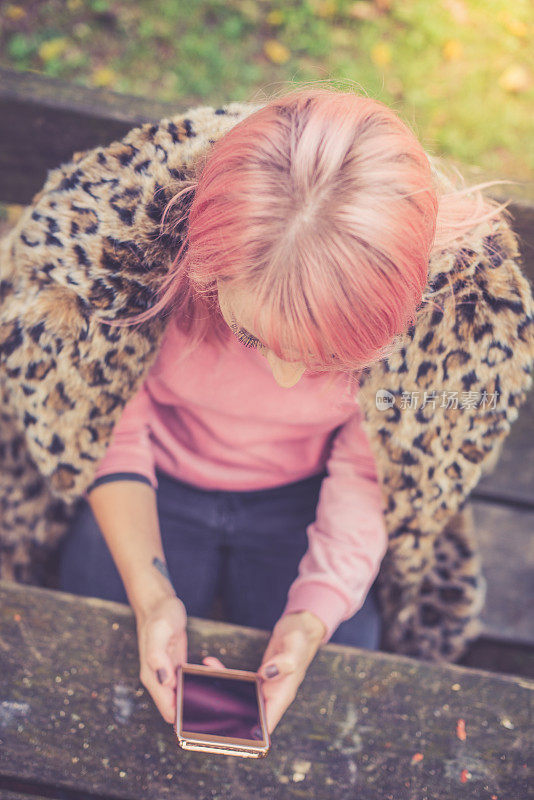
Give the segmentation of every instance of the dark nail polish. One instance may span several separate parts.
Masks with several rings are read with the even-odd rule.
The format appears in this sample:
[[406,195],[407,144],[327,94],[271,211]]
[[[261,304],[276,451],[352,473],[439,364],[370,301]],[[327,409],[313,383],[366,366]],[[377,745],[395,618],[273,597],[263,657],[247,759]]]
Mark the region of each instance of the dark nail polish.
[[163,684],[167,677],[167,673],[165,669],[163,668],[159,668],[156,673],[158,680],[161,684]]
[[279,674],[279,671],[276,665],[270,665],[266,668],[265,672],[266,676],[270,678],[274,677]]
[[252,738],[257,740],[261,740],[263,737],[261,729],[257,726],[255,726],[251,731]]

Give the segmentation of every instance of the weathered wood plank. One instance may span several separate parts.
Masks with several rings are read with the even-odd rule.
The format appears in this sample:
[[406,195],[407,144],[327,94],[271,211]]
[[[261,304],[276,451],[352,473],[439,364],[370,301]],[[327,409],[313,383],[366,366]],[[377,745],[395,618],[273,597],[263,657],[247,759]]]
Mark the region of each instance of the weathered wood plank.
[[[15,792],[2,790],[0,785],[0,796],[2,800],[29,800],[28,794],[22,794]],[[43,800],[43,798],[34,795],[34,800]]]
[[134,126],[178,113],[188,107],[182,101],[174,105],[137,97],[132,97],[101,89],[91,89],[44,77],[36,73],[0,69],[0,201],[25,205],[42,186],[48,170],[70,159],[73,152],[109,143],[123,136]]
[[467,651],[458,663],[463,666],[472,667],[502,674],[508,674],[525,677],[534,680],[534,646],[511,641],[505,643],[501,640],[492,638],[486,635],[482,635],[469,646]]
[[504,642],[509,641],[534,645],[534,620],[532,612],[534,605],[534,583],[532,579],[534,572],[534,512],[486,503],[472,501],[475,527],[480,547],[484,574],[487,581],[487,591],[486,604],[481,617],[485,627],[485,635]]
[[[0,582],[0,731],[3,786],[11,778],[117,798],[223,800],[320,797],[367,800],[400,800],[404,798],[455,800],[459,797],[527,797],[526,770],[534,682],[451,665],[432,664],[389,654],[331,645],[322,648],[311,666],[297,698],[274,733],[272,750],[267,758],[255,763],[230,757],[183,752],[177,747],[172,728],[163,721],[139,680],[134,618],[128,606]],[[197,662],[204,653],[219,654],[228,666],[257,669],[268,633],[204,620],[189,620],[189,659]],[[458,719],[465,720],[466,740],[457,736]]]
[[[512,226],[519,238],[519,247],[522,259],[522,268],[526,275],[534,282],[534,183],[530,180],[519,181],[515,179],[514,183],[497,185],[483,190],[483,193],[500,203],[510,200],[509,210],[514,218]],[[488,174],[476,166],[455,162],[450,159],[445,159],[450,163],[454,163],[464,177],[468,186],[488,181],[497,180],[504,180],[508,176],[501,174]]]
[[[534,184],[531,179],[521,181],[517,180],[512,184],[504,184],[492,187],[483,191],[500,203],[511,200],[509,209],[513,216],[513,227],[519,238],[520,249],[524,263],[524,270],[532,282],[534,282]],[[468,165],[456,164],[458,168],[465,178],[468,185],[472,185],[489,180],[500,180],[505,179],[506,175],[494,175],[490,176],[481,171],[479,167]]]
[[174,104],[140,96],[127,95],[105,89],[93,88],[52,78],[36,71],[23,71],[0,68],[0,82],[2,98],[7,99],[31,101],[36,105],[67,111],[75,110],[86,115],[114,121],[121,121],[127,124],[145,122],[173,112]]
[[[9,791],[2,788],[1,778],[0,781],[0,800],[51,800],[66,800],[64,793],[59,793],[53,790],[45,795],[41,795],[33,793],[33,787],[28,786],[28,792],[22,793],[19,791]],[[23,786],[21,783],[20,786],[21,791],[23,790]]]
[[[530,199],[511,203],[509,208],[513,216],[513,228],[519,237],[519,247],[523,263],[522,266],[524,272],[529,278],[534,285],[534,185],[531,181],[530,186]],[[507,198],[500,195],[495,195],[500,202],[504,202]]]
[[530,390],[526,401],[519,411],[519,415],[512,425],[510,433],[504,443],[501,455],[493,473],[486,476],[481,480],[473,492],[472,497],[478,499],[495,499],[499,498],[512,504],[530,505],[534,510],[534,390]]

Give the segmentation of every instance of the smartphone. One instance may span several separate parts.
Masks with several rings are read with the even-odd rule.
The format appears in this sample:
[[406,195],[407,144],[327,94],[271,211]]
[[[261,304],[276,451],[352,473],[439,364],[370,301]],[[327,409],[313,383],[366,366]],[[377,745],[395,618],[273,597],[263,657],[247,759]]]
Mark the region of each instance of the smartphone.
[[179,744],[183,749],[255,758],[267,756],[270,746],[270,737],[267,729],[265,710],[260,678],[256,673],[242,670],[226,669],[222,670],[195,664],[184,664],[177,667],[177,701],[175,729]]

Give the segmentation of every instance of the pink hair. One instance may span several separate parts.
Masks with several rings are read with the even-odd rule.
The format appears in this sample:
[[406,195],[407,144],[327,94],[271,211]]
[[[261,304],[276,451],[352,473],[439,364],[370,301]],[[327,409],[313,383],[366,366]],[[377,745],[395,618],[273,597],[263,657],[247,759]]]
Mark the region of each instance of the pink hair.
[[201,173],[172,198],[164,212],[160,231],[167,232],[187,220],[185,237],[152,309],[114,324],[140,323],[171,307],[178,326],[188,337],[187,354],[203,341],[219,344],[232,334],[221,315],[217,300],[216,278],[250,293],[255,334],[282,359],[303,361],[312,373],[343,372],[354,373],[393,352],[397,338],[414,322],[425,300],[429,259],[435,251],[457,252],[475,225],[497,217],[506,207],[482,196],[481,189],[502,181],[492,181],[459,190],[438,168],[437,162],[428,156],[410,127],[387,105],[365,95],[316,87],[296,89],[273,99],[231,128],[214,145],[197,171]]

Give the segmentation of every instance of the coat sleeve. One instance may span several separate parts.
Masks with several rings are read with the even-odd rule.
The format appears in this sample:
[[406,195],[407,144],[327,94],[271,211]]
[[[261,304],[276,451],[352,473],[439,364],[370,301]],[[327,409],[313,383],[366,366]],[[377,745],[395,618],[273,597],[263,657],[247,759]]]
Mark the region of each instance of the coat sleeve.
[[322,643],[326,643],[342,621],[351,617],[360,609],[377,574],[386,551],[388,539],[382,507],[382,494],[377,475],[374,457],[366,435],[361,426],[361,411],[358,406],[357,412],[340,428],[335,436],[326,466],[327,473],[321,485],[315,521],[307,527],[308,548],[300,563],[298,576],[290,587],[284,614],[304,610],[310,610],[323,621],[327,629]]
[[161,236],[162,215],[169,199],[195,176],[198,159],[204,156],[210,144],[257,107],[253,104],[230,103],[220,108],[206,106],[190,109],[167,119],[133,128],[120,140],[73,155],[72,159],[49,172],[43,188],[23,211],[15,226],[0,241],[0,402],[25,443],[25,451],[55,496],[68,503],[76,501],[92,482],[95,467],[103,457],[124,406],[141,385],[155,357],[166,321],[160,314],[139,326],[111,327],[99,318],[112,321],[141,312],[154,305],[161,282],[167,274],[170,253],[178,252],[186,229],[175,226],[188,201],[169,216],[169,230]]
[[90,486],[95,468],[106,452],[112,431],[126,403],[139,388],[157,352],[165,321],[160,314],[140,326],[110,327],[100,320],[100,316],[112,321],[147,310],[157,299],[157,290],[167,271],[169,252],[177,252],[184,236],[182,228],[160,237],[160,224],[167,201],[194,175],[196,161],[215,140],[256,106],[229,104],[222,108],[202,107],[132,129],[120,140],[73,155],[72,160],[50,171],[44,185],[12,229],[0,241],[0,399],[24,440],[26,451],[54,495],[71,504]]

